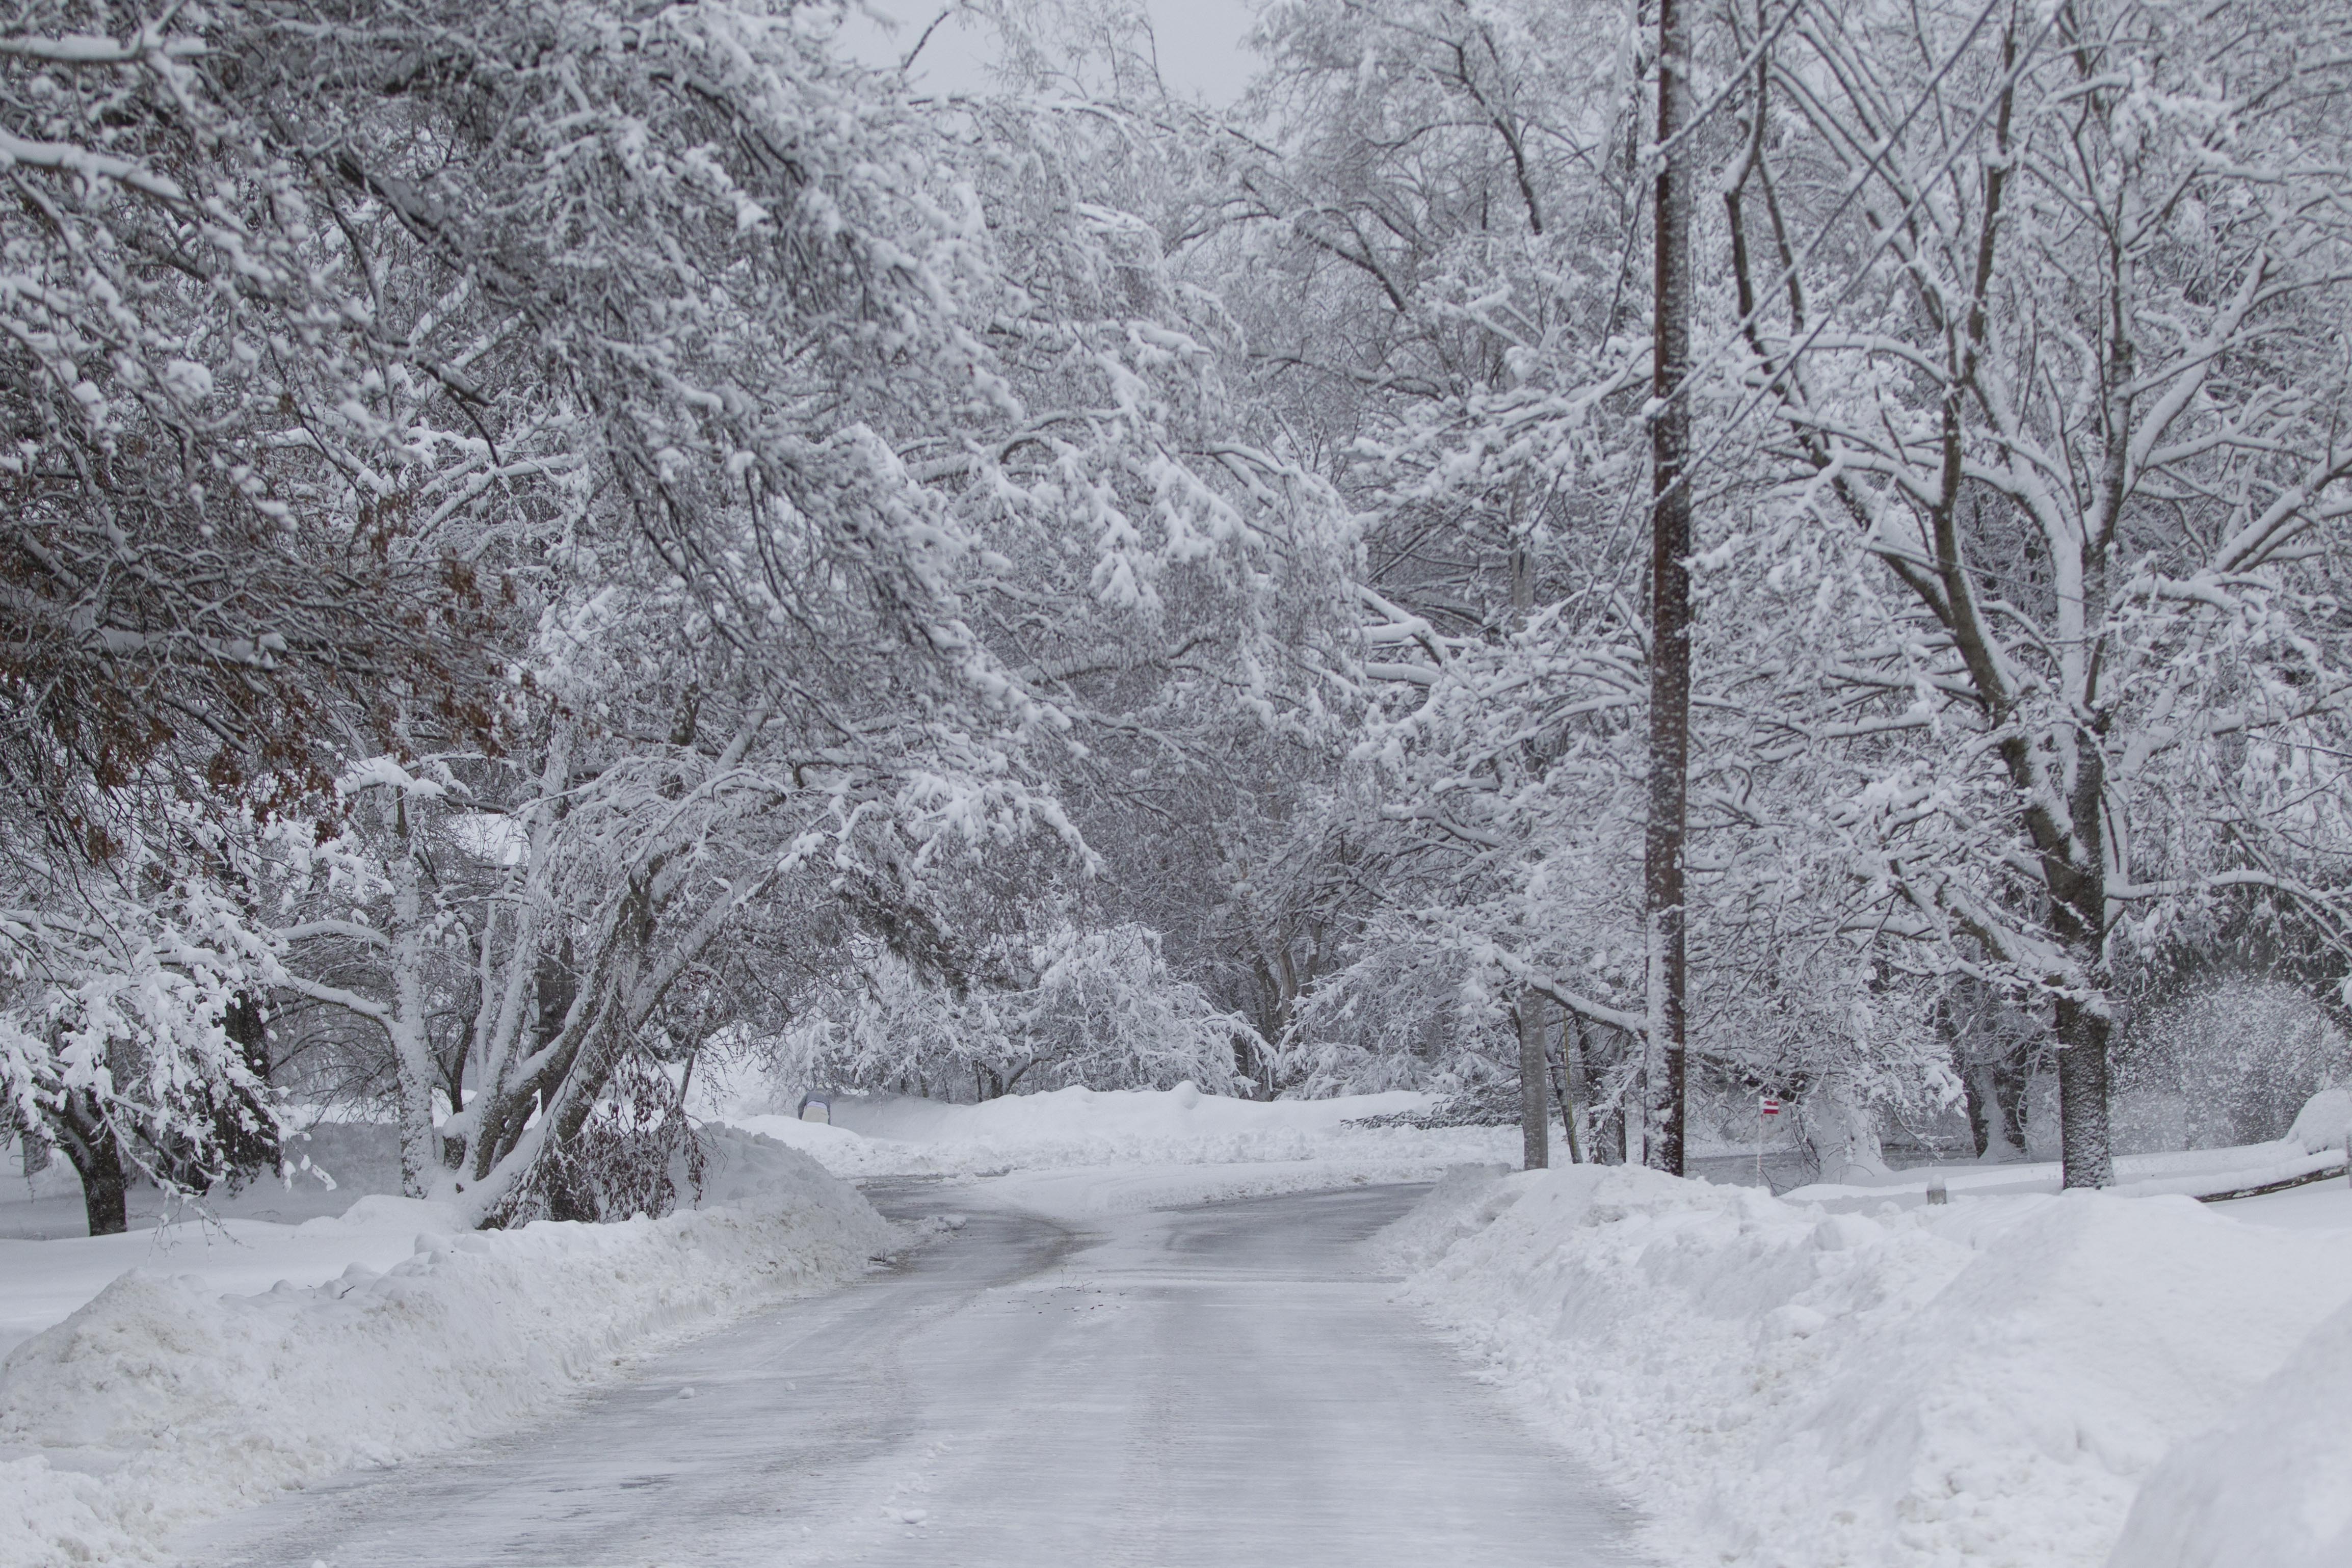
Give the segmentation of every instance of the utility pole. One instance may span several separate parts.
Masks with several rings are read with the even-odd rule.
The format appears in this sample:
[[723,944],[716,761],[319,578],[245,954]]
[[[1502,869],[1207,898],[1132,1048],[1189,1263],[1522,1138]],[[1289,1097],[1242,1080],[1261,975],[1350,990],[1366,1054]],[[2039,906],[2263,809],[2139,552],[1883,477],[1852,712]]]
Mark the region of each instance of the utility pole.
[[1658,0],[1658,165],[1654,186],[1654,375],[1650,428],[1653,465],[1649,757],[1643,892],[1648,979],[1648,1061],[1654,1071],[1663,1058],[1664,1082],[1649,1082],[1643,1162],[1654,1168],[1683,1175],[1685,1159],[1685,858],[1689,738],[1691,493],[1689,482],[1690,405],[1683,388],[1689,373],[1691,193],[1685,149],[1674,144],[1688,124],[1690,54],[1683,0]]
[[1548,1027],[1546,998],[1531,987],[1522,992],[1517,1010],[1520,1068],[1524,1170],[1548,1168],[1549,1105],[1548,1053],[1546,1048]]

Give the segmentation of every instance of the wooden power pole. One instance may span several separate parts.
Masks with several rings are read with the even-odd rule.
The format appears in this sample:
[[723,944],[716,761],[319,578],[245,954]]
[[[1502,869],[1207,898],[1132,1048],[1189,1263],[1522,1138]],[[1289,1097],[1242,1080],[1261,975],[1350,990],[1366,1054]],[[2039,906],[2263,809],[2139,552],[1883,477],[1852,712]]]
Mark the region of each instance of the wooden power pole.
[[1654,371],[1651,435],[1653,475],[1651,581],[1650,732],[1643,893],[1648,962],[1648,1060],[1654,1074],[1663,1060],[1664,1082],[1651,1082],[1643,1159],[1652,1168],[1684,1173],[1685,1084],[1685,865],[1688,768],[1691,607],[1687,559],[1691,553],[1690,404],[1684,387],[1689,372],[1691,192],[1687,153],[1675,142],[1688,124],[1690,52],[1684,0],[1658,0],[1658,165],[1654,192]]
[[1524,1169],[1542,1169],[1549,1166],[1549,1121],[1551,1109],[1547,1053],[1548,1013],[1545,996],[1530,988],[1522,992],[1516,1013],[1519,1045]]

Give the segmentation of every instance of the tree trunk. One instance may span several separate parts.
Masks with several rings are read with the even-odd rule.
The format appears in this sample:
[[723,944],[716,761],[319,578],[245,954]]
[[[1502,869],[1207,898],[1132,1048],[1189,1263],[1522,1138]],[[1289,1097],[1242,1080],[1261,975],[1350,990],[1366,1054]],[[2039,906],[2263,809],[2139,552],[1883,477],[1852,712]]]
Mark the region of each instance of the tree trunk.
[[674,882],[665,875],[671,850],[645,857],[613,911],[609,933],[588,957],[584,994],[575,999],[548,1049],[552,1059],[528,1082],[506,1095],[514,1109],[501,1113],[508,1146],[485,1151],[492,1169],[522,1144],[525,1124],[520,1099],[527,1092],[540,1101],[541,1119],[534,1159],[544,1162],[569,1159],[613,1074],[639,1045],[639,1036],[669,988],[717,936],[728,916],[771,887],[777,872],[739,881],[712,903],[658,956],[655,945]]
[[[2078,730],[2074,744],[2076,767],[2068,802],[2072,829],[2072,854],[2057,866],[2045,855],[2045,874],[2054,895],[2053,927],[2069,947],[2073,982],[2088,995],[2063,998],[2055,1004],[2063,1188],[2113,1186],[2108,1101],[2109,1018],[2105,1008],[2105,758],[2096,736]],[[2105,606],[2104,571],[2086,562],[2085,599],[2095,607]]]
[[126,1233],[128,1176],[115,1128],[86,1093],[68,1093],[62,1110],[48,1113],[58,1141],[79,1174],[83,1190],[88,1234],[94,1237]]
[[243,1063],[259,1079],[268,1081],[271,1066],[268,1051],[268,1030],[260,998],[250,992],[239,991],[222,1012],[223,1034],[238,1048]]
[[2024,1159],[2028,1152],[2027,1127],[2030,1080],[2022,1061],[2013,1061],[1996,1063],[1990,1071],[1994,1103],[1999,1112],[1998,1130],[2000,1148],[1997,1157]]
[[[213,1147],[193,1162],[187,1176],[206,1186],[216,1177],[226,1177],[233,1193],[253,1174],[279,1167],[284,1156],[277,1124],[265,1102],[248,1091],[220,1083],[207,1091],[211,1112]],[[258,1085],[267,1085],[271,1072],[267,1023],[261,997],[250,991],[240,991],[222,1011],[224,1035],[237,1047],[241,1061]]]
[[[1661,158],[1654,191],[1654,398],[1658,402],[1651,422],[1653,475],[1648,810],[1644,847],[1644,917],[1648,956],[1648,1075],[1644,1162],[1678,1176],[1684,1172],[1686,1085],[1685,883],[1690,666],[1690,588],[1686,562],[1691,548],[1689,402],[1681,392],[1689,371],[1691,183],[1683,149]],[[1687,123],[1689,52],[1681,0],[1659,0],[1657,143],[1665,148]]]
[[2063,1187],[2104,1187],[2114,1184],[2108,1115],[2108,1049],[2110,1020],[2099,1007],[2063,998],[2057,1004],[2058,1064]]
[[1840,1076],[1826,1084],[1819,1101],[1819,1128],[1816,1141],[1822,1179],[1836,1182],[1887,1174],[1874,1113],[1848,1081]]
[[[486,1097],[481,1123],[469,1152],[476,1181],[488,1178],[498,1161],[519,1142],[544,1086],[539,1077],[528,1082],[478,1082],[477,1095]],[[553,950],[541,949],[533,976],[534,1011],[525,1059],[536,1057],[556,1040],[581,990],[573,945],[568,934]]]
[[126,1233],[128,1177],[116,1140],[110,1129],[89,1148],[84,1159],[75,1161],[83,1186],[88,1235],[94,1237]]
[[1990,1092],[1990,1074],[1987,1069],[1956,1061],[1955,1065],[1963,1086],[1965,1111],[1969,1126],[1975,1155],[1980,1160],[1986,1156],[1990,1145],[1991,1103]]
[[1518,1039],[1523,1141],[1523,1168],[1532,1170],[1549,1167],[1549,1093],[1546,1039],[1548,1025],[1545,998],[1534,991],[1523,993],[1517,1012]]
[[394,824],[393,956],[394,991],[392,1033],[395,1061],[403,1195],[412,1197],[426,1197],[442,1158],[433,1116],[436,1071],[427,1042],[423,967],[425,961],[422,880],[423,873],[411,846],[407,803],[404,798],[395,803]]
[[1587,1163],[1579,1125],[1579,1107],[1585,1100],[1580,1043],[1583,1031],[1582,1020],[1573,1013],[1564,1013],[1560,1036],[1561,1054],[1559,1071],[1554,1082],[1571,1165]]
[[[1641,1050],[1643,1042],[1628,1031],[1618,1030],[1610,1031],[1615,1041],[1613,1049],[1591,1039],[1586,1042],[1598,1051],[1598,1059],[1588,1057],[1587,1116],[1591,1134],[1591,1157],[1597,1165],[1632,1164],[1635,1150],[1634,1117],[1627,1116],[1626,1105],[1639,1103],[1633,1098],[1634,1084],[1618,1082],[1631,1068],[1631,1054]],[[1592,1087],[1595,1081],[1601,1086],[1599,1092]]]
[[461,1048],[455,1058],[455,1065],[445,1072],[443,1086],[450,1110],[450,1121],[441,1129],[438,1139],[441,1166],[447,1171],[463,1171],[468,1143],[462,1129],[466,1103],[463,1079],[467,1054]]
[[2022,1157],[2025,1151],[2023,1115],[2026,1086],[2021,1068],[2015,1061],[1994,1061],[1965,1066],[1960,1075],[1966,1091],[1968,1111],[1977,1158],[2000,1161]]

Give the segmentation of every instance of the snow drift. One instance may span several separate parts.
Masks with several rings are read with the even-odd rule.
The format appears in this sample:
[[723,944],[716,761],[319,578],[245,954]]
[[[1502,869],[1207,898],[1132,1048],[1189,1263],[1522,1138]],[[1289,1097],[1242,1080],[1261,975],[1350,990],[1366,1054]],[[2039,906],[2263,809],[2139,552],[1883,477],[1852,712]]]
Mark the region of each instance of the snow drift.
[[2110,1568],[2341,1568],[2352,1560],[2352,1431],[2345,1418],[2352,1401],[2352,1308],[2329,1317],[2221,1427],[2179,1448],[2154,1470],[2131,1510]]
[[[2106,1563],[2135,1495],[2152,1473],[2202,1462],[2178,1446],[2227,1419],[2352,1295],[2352,1245],[2242,1225],[2183,1197],[2026,1197],[1865,1216],[1800,1207],[1752,1189],[1717,1187],[1626,1167],[1580,1167],[1516,1176],[1461,1171],[1380,1239],[1391,1262],[1414,1272],[1405,1290],[1492,1364],[1530,1414],[1654,1512],[1652,1538],[1663,1560],[1787,1568],[1918,1568],[1969,1560],[2085,1568]],[[2116,1556],[2116,1568],[2344,1561],[2320,1555]],[[2352,1367],[2352,1326],[2311,1341],[2305,1356],[2324,1359],[2332,1342]],[[2148,1525],[2150,1540],[2179,1530],[2178,1520]]]
[[803,1155],[770,1141],[720,1129],[711,1138],[708,1207],[604,1226],[543,1221],[512,1232],[417,1236],[413,1257],[381,1272],[354,1264],[341,1280],[308,1290],[285,1284],[260,1295],[222,1295],[194,1280],[133,1270],[69,1317],[21,1344],[0,1367],[0,1563],[6,1568],[152,1555],[167,1531],[338,1469],[443,1450],[541,1416],[648,1349],[777,1300],[847,1281],[896,1243],[894,1231],[864,1199]]

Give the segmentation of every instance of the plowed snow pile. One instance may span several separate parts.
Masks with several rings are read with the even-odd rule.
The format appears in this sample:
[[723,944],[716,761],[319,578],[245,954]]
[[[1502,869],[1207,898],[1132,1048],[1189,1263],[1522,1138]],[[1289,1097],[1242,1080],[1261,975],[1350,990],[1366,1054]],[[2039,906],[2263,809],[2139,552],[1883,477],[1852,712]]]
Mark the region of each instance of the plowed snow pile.
[[[2320,1326],[2352,1300],[2352,1232],[2295,1232],[2242,1224],[2184,1197],[2090,1195],[1975,1199],[1873,1217],[1826,1214],[1765,1195],[1621,1167],[1580,1167],[1514,1176],[1458,1172],[1378,1242],[1411,1275],[1406,1291],[1491,1364],[1534,1418],[1590,1458],[1654,1518],[1651,1540],[1662,1562],[1764,1568],[1918,1568],[1974,1563],[2043,1567],[2181,1568],[2315,1568],[2352,1562],[2340,1544],[2300,1552],[2281,1508],[2317,1469],[2282,1470],[2284,1449],[2314,1443],[2326,1478],[2312,1530],[2341,1532],[2352,1510],[2352,1454],[2340,1414],[2352,1401],[2352,1314]],[[2267,1434],[2267,1506],[2216,1516],[2231,1488],[2210,1486]],[[2157,1473],[2169,1510],[2116,1545],[2136,1494]],[[2235,1418],[2246,1431],[2216,1443],[2191,1440]]]
[[2352,1308],[2330,1316],[2220,1429],[2177,1448],[2152,1473],[2135,1503],[2113,1561],[2116,1568],[2337,1568],[2352,1563]]
[[644,1352],[778,1299],[848,1281],[897,1242],[892,1229],[862,1197],[796,1151],[720,1128],[711,1139],[707,1207],[604,1226],[543,1221],[509,1232],[415,1236],[413,1256],[380,1272],[358,1264],[331,1284],[226,1296],[198,1278],[135,1270],[122,1275],[69,1317],[24,1342],[0,1365],[0,1566],[150,1557],[167,1531],[337,1469],[446,1449],[543,1415]]

